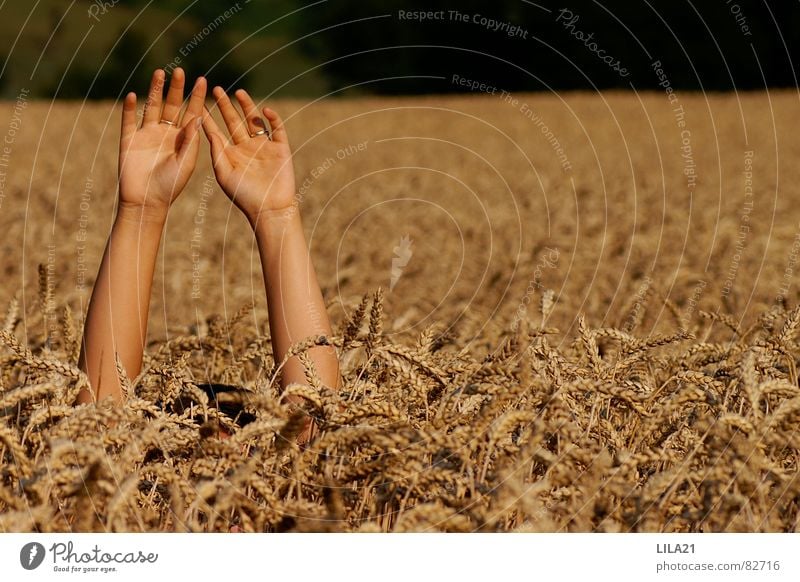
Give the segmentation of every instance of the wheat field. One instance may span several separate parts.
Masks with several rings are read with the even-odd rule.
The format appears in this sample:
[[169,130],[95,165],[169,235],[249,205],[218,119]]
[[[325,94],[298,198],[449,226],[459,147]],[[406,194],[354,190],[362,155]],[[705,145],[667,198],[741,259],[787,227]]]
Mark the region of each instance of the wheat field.
[[[9,102],[0,105],[7,137],[0,194],[4,318],[0,335],[0,531],[459,531],[579,531],[624,532],[799,531],[800,525],[798,342],[800,315],[795,263],[800,255],[798,104],[793,93],[679,94],[678,107],[662,93],[586,94],[440,97],[276,102],[292,138],[304,224],[334,327],[334,337],[310,338],[292,350],[306,361],[309,386],[290,388],[308,401],[304,411],[291,411],[283,401],[269,339],[263,283],[252,232],[214,183],[206,149],[192,181],[171,212],[162,243],[151,307],[149,342],[142,374],[128,383],[125,407],[71,405],[86,377],[76,368],[83,314],[113,216],[119,108],[113,103]],[[321,342],[338,346],[345,381],[339,393],[320,385],[304,351]],[[214,381],[240,387],[225,397],[255,417],[242,427],[214,405],[195,384]],[[293,444],[304,413],[317,418],[321,431],[306,448]],[[228,440],[215,438],[220,424],[233,434]]]

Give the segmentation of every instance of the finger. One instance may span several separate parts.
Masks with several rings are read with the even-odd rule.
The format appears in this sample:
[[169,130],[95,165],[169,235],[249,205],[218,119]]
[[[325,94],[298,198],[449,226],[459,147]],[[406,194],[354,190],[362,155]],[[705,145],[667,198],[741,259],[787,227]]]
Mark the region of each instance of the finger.
[[173,123],[177,123],[180,112],[183,102],[183,95],[185,83],[185,74],[182,68],[178,67],[174,71],[170,80],[169,87],[162,114],[160,120],[169,121]]
[[282,120],[278,113],[268,107],[264,107],[262,111],[269,123],[272,129],[272,140],[279,143],[288,144],[288,135],[286,131]]
[[205,100],[207,85],[206,79],[203,77],[199,77],[196,81],[191,94],[187,108],[182,121],[182,126],[185,126],[195,118],[202,116]]
[[162,99],[163,88],[165,76],[165,72],[161,69],[156,69],[153,74],[147,100],[146,99],[142,126],[159,123],[160,118]]
[[188,160],[193,162],[196,161],[199,144],[199,128],[202,123],[202,118],[197,116],[189,123],[183,127],[184,136],[178,150],[177,155],[179,162],[183,163]]
[[136,108],[137,98],[135,93],[131,92],[126,95],[126,96],[123,102],[123,106],[121,128],[121,139],[125,140],[131,137],[135,132],[137,128],[137,123]]
[[202,127],[209,141],[210,145],[212,160],[215,170],[226,172],[232,169],[228,160],[224,152],[226,145],[226,140],[223,134],[208,110],[205,107],[202,116]]
[[202,116],[204,130],[209,137],[212,135],[217,136],[224,142],[226,139],[221,129],[208,109],[204,106]]
[[241,143],[249,138],[244,122],[225,92],[221,87],[215,87],[213,93],[218,107],[235,144]]
[[254,135],[258,132],[262,132],[266,131],[268,133],[262,134],[269,138],[269,128],[260,114],[256,105],[247,92],[243,88],[236,91],[235,96],[244,114],[249,135]]

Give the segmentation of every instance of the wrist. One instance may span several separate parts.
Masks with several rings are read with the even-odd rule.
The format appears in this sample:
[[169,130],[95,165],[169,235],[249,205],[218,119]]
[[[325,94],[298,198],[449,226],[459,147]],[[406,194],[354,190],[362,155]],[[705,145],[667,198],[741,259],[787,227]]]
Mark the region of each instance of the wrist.
[[133,204],[120,201],[117,211],[117,219],[123,222],[127,222],[142,225],[154,225],[162,227],[166,222],[168,211],[168,207],[149,205]]
[[300,225],[300,218],[299,205],[296,200],[293,203],[285,208],[275,209],[263,209],[253,213],[248,214],[247,218],[254,231],[265,230],[272,232],[281,231],[292,225]]

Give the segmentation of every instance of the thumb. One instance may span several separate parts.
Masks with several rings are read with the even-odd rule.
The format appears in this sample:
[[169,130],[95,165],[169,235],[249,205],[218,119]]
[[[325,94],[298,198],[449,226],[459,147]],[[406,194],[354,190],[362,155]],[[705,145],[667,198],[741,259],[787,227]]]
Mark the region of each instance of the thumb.
[[227,160],[227,159],[224,153],[225,145],[222,139],[216,134],[212,133],[207,135],[209,141],[212,160],[214,166],[224,166]]
[[186,160],[188,156],[196,156],[198,150],[199,132],[199,127],[202,122],[202,118],[198,116],[195,118],[190,120],[183,129],[184,133],[183,139],[179,147],[177,154],[178,159],[182,163]]
[[225,140],[220,133],[218,127],[211,116],[209,111],[205,109],[202,115],[202,126],[209,142],[213,166],[216,172],[226,173],[232,169],[228,160],[225,154],[226,145]]

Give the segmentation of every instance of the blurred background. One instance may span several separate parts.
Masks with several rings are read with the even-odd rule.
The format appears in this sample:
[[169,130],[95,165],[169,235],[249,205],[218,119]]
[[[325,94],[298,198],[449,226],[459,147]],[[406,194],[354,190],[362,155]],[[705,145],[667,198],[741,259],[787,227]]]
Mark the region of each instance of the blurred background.
[[[34,98],[85,99],[115,99],[131,88],[146,86],[153,67],[183,66],[191,75],[206,74],[216,85],[248,85],[257,95],[306,98],[323,95],[406,94],[468,92],[470,88],[451,82],[454,72],[511,91],[655,88],[659,82],[650,65],[660,59],[673,88],[711,91],[796,86],[800,20],[800,2],[759,0],[603,0],[571,0],[567,2],[512,0],[446,2],[442,0],[385,0],[379,3],[331,0],[18,0],[0,2],[0,97],[11,99],[25,86]],[[418,10],[434,13],[423,19],[413,14]]]

